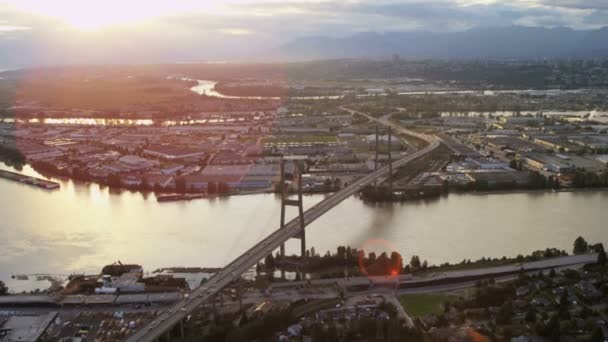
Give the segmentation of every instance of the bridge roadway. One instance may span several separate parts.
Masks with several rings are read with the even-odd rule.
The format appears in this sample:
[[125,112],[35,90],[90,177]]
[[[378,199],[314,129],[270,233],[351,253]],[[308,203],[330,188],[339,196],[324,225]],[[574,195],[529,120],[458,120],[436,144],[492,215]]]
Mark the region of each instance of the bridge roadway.
[[[210,278],[207,282],[191,292],[190,295],[163,312],[154,320],[129,337],[126,341],[131,342],[140,341],[151,342],[161,338],[165,334],[169,334],[172,329],[177,326],[196,308],[211,298],[234,280],[272,252],[289,239],[296,236],[300,232],[299,220],[297,216],[286,224],[284,228],[275,231],[229,264],[223,269]],[[304,216],[305,227],[365,186],[380,178],[387,177],[389,172],[389,166],[385,166],[356,181],[305,211]],[[359,112],[348,110],[354,113],[359,114],[385,125],[389,125],[401,133],[417,137],[430,143],[425,148],[398,160],[393,163],[393,171],[422,156],[434,150],[439,146],[440,142],[435,136],[413,132],[385,120],[380,120]]]

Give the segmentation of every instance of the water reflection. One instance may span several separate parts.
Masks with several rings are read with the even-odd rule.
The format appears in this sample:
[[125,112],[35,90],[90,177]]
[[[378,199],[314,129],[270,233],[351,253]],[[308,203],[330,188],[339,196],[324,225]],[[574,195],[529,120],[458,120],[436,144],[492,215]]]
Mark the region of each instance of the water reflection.
[[[280,200],[275,194],[243,196],[186,202],[158,203],[153,194],[143,194],[126,191],[118,192],[97,185],[61,180],[62,190],[50,192],[0,179],[0,279],[5,280],[13,273],[63,273],[82,272],[99,273],[101,266],[117,260],[143,264],[147,270],[170,266],[192,266],[211,267],[224,265],[279,227]],[[608,233],[606,229],[608,192],[586,191],[567,193],[542,192],[492,195],[453,194],[430,201],[370,206],[353,196],[310,225],[307,231],[308,245],[321,254],[340,245],[361,247],[366,240],[385,239],[395,245],[407,260],[414,254],[433,263],[490,257],[512,256],[548,247],[557,247],[570,251],[575,238],[580,235],[592,242],[608,242]],[[305,196],[304,203],[307,208],[321,201],[326,195]],[[299,253],[299,240],[290,240],[287,244],[287,253]],[[22,173],[39,176],[34,170],[26,166]],[[295,217],[298,210],[289,207],[287,218]],[[1,163],[0,168],[11,169]]]
[[62,125],[91,126],[161,126],[165,127],[170,126],[180,126],[229,123],[253,121],[258,121],[266,118],[262,115],[256,116],[241,116],[222,118],[200,119],[163,120],[144,119],[92,118],[28,118],[0,118],[0,122],[6,123],[29,124]]

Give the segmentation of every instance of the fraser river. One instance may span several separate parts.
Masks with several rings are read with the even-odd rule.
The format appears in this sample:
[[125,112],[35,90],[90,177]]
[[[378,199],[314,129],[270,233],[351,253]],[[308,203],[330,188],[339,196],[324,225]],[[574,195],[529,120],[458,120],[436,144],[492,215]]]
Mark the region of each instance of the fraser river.
[[[61,190],[48,191],[0,179],[0,279],[15,286],[10,276],[17,273],[48,273],[63,274],[75,272],[98,273],[103,265],[116,261],[142,264],[148,272],[160,267],[179,266],[223,266],[278,227],[280,212],[280,199],[271,194],[242,196],[185,202],[157,203],[154,194],[146,195],[129,191],[115,192],[97,185],[61,180]],[[490,257],[512,256],[550,247],[557,247],[571,252],[573,240],[580,234],[590,242],[608,242],[608,209],[608,191],[581,191],[577,192],[543,192],[488,194],[452,194],[435,200],[376,206],[364,203],[353,196],[307,228],[308,245],[321,254],[342,244],[362,248],[369,240],[382,240],[382,244],[400,252],[407,261],[414,253],[432,264]],[[324,195],[305,196],[305,206],[311,206],[322,199]],[[297,252],[299,241],[290,241],[288,251]],[[36,175],[27,165],[21,173]],[[15,170],[0,163],[0,169]],[[289,216],[296,215],[295,211],[288,211]]]

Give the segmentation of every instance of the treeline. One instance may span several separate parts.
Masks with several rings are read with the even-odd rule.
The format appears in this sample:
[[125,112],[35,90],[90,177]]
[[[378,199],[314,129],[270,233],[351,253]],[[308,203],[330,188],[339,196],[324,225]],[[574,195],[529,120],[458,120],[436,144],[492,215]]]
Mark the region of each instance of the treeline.
[[531,172],[528,172],[528,180],[524,183],[519,183],[515,180],[508,182],[498,182],[490,185],[488,181],[480,180],[470,183],[463,187],[456,187],[455,189],[470,191],[482,191],[495,190],[499,191],[504,190],[525,190],[560,189],[561,185],[558,178],[554,176],[545,176],[535,171]]
[[[435,198],[452,191],[461,192],[488,191],[523,190],[543,190],[547,189],[558,190],[564,187],[557,176],[546,176],[536,171],[528,172],[528,180],[524,183],[513,180],[496,182],[491,184],[486,180],[477,180],[460,186],[449,185],[445,181],[441,187],[419,187],[414,189],[396,192],[391,192],[386,185],[374,186],[370,185],[363,188],[360,193],[362,200],[372,202],[393,202],[424,199]],[[608,187],[608,168],[601,173],[592,172],[581,169],[575,170],[572,175],[572,181],[570,186],[574,188],[599,188]],[[515,169],[519,169],[517,164],[514,160],[510,166]]]
[[408,190],[397,193],[390,191],[388,187],[383,185],[377,186],[368,185],[361,190],[361,197],[364,201],[375,202],[381,202],[404,201],[416,200],[433,198],[437,198],[443,194],[447,193],[448,189],[447,182],[444,182],[443,187],[429,187],[422,189]]
[[307,333],[314,342],[355,341],[409,341],[416,342],[425,340],[425,334],[416,328],[409,328],[398,319],[392,316],[387,320],[380,320],[373,317],[359,317],[352,320],[347,329],[341,331],[337,329],[337,322],[331,321],[322,323],[316,323],[312,325]]
[[219,315],[214,315],[201,321],[191,320],[186,324],[186,337],[177,340],[187,342],[193,341],[226,342],[243,342],[255,340],[265,341],[270,340],[274,333],[284,330],[295,320],[291,313],[292,307],[281,310],[271,310],[259,319],[249,320],[246,312],[242,312]]
[[177,177],[175,181],[176,185],[174,190],[179,193],[198,193],[205,192],[209,194],[227,193],[231,191],[229,184],[225,182],[208,182],[206,190],[204,191],[201,189],[192,187],[188,187],[185,177]]
[[23,167],[26,163],[26,158],[17,147],[9,146],[0,143],[0,161],[7,163],[9,165],[17,167]]
[[290,271],[294,269],[294,265],[298,265],[305,273],[311,273],[322,272],[329,269],[342,268],[346,268],[356,270],[361,274],[377,276],[401,274],[403,270],[403,262],[402,257],[398,252],[394,251],[389,254],[385,252],[378,254],[374,252],[365,253],[365,251],[347,246],[339,246],[334,254],[328,251],[323,255],[317,254],[314,247],[307,251],[304,264],[299,263],[301,258],[297,256],[289,256],[281,257],[280,254],[273,255],[271,254],[266,257],[263,264],[258,264],[256,269],[259,274],[263,271],[272,272],[276,269]]
[[572,182],[572,186],[576,188],[587,188],[608,187],[608,167],[600,174],[599,174],[581,169],[575,171],[574,176]]
[[[414,254],[406,264],[399,252],[393,251],[389,254],[385,252],[378,254],[374,252],[366,253],[362,250],[348,246],[339,246],[334,253],[328,251],[322,255],[316,253],[314,247],[306,251],[306,257],[303,263],[300,257],[294,255],[281,257],[279,253],[275,255],[270,254],[265,258],[263,263],[258,263],[256,267],[257,274],[264,272],[271,276],[275,270],[292,271],[298,270],[307,273],[314,273],[339,277],[344,275],[343,270],[347,269],[351,275],[361,275],[384,276],[399,274],[413,274],[430,270],[442,270],[498,266],[516,263],[532,262],[550,258],[569,256],[568,252],[555,248],[547,248],[543,250],[537,250],[527,255],[520,254],[509,258],[505,256],[492,258],[483,257],[477,260],[465,259],[455,263],[445,262],[438,265],[430,265],[427,260],[423,260],[420,256]],[[574,254],[581,254],[600,251],[600,245],[588,245],[583,238],[583,242],[576,240]]]
[[117,174],[113,174],[101,179],[94,179],[84,170],[78,167],[72,168],[71,172],[57,168],[55,164],[44,161],[37,161],[32,163],[32,167],[38,172],[44,175],[51,176],[60,176],[69,177],[75,180],[87,182],[95,181],[101,184],[114,188],[121,188],[138,191],[152,191],[156,193],[166,193],[170,192],[185,193],[196,193],[219,194],[227,193],[231,191],[229,184],[225,182],[208,182],[206,189],[187,187],[187,183],[184,177],[178,176],[175,181],[175,187],[169,187],[165,188],[156,183],[150,182],[146,176],[143,176],[140,184],[125,184],[123,180],[125,176]]
[[[268,341],[276,339],[276,334],[287,329],[289,325],[297,322],[293,312],[301,305],[305,305],[305,301],[301,300],[292,303],[285,309],[271,310],[262,317],[253,319],[249,318],[245,312],[221,315],[215,315],[212,319],[196,320],[190,320],[186,327],[187,336],[178,340],[181,341],[239,342],[254,341]],[[352,341],[356,340],[375,341],[423,341],[425,334],[417,328],[408,328],[398,317],[396,308],[389,303],[383,303],[378,306],[378,310],[388,314],[388,319],[379,319],[375,317],[357,313],[348,325],[341,324],[330,317],[323,322],[317,321],[310,326],[303,327],[302,336],[310,336],[312,341],[317,342]]]

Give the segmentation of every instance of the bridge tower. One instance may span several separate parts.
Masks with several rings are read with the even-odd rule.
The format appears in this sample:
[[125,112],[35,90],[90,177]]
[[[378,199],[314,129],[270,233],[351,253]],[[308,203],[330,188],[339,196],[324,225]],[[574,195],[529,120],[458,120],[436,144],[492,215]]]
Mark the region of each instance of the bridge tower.
[[391,149],[392,131],[391,126],[389,126],[388,129],[388,154],[389,174],[388,182],[389,184],[389,193],[392,197],[392,176],[393,172],[392,165],[392,153]]
[[374,170],[375,172],[378,168],[378,164],[379,148],[379,127],[377,124],[375,127],[375,153]]
[[[295,238],[301,239],[301,255],[303,261],[306,255],[305,222],[304,217],[302,185],[303,164],[294,160],[294,165],[293,180],[297,187],[297,200],[289,199],[288,187],[286,183],[285,159],[281,158],[280,167],[281,203],[281,207],[280,230],[285,227],[286,206],[293,206],[298,208],[298,214],[300,226],[300,233]],[[285,245],[281,243],[280,250],[280,254],[283,258],[285,255]]]
[[[388,180],[389,190],[392,194],[392,156],[391,152],[392,134],[392,129],[390,125],[388,128],[388,157],[389,175]],[[375,150],[374,171],[378,170],[379,148],[379,127],[380,126],[376,125],[375,130]],[[375,186],[377,186],[377,181],[374,181]]]

